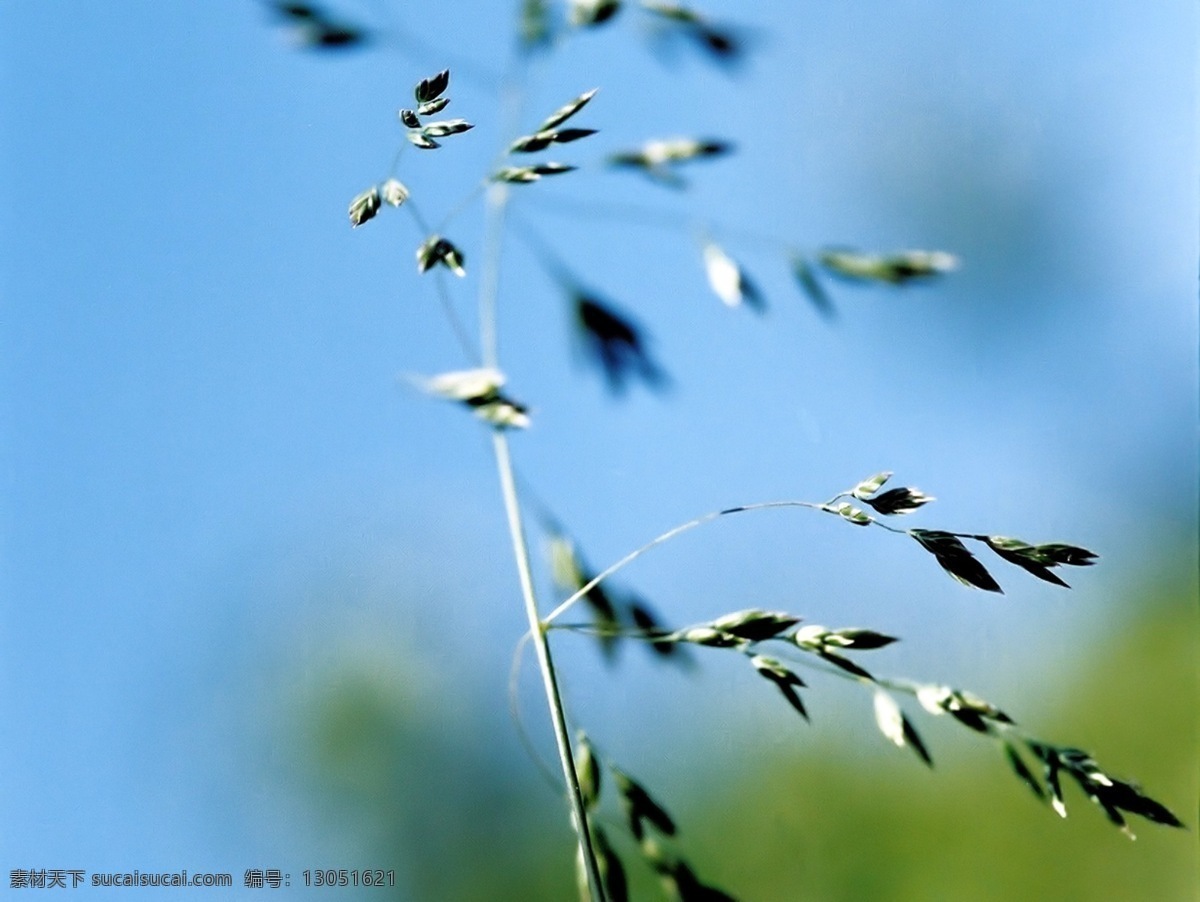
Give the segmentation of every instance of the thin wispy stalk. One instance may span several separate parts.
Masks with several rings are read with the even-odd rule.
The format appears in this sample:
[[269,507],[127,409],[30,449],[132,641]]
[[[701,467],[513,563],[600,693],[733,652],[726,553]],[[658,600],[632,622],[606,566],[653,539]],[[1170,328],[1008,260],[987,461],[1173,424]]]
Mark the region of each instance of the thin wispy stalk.
[[605,892],[599,864],[596,858],[584,801],[576,772],[571,743],[556,672],[547,639],[547,626],[540,619],[529,554],[506,433],[496,428],[493,432],[493,443],[512,545],[531,638],[535,649],[572,815],[573,826],[577,834],[592,896],[598,902],[605,902]]
[[[556,672],[548,641],[546,624],[541,622],[513,464],[506,434],[497,428],[492,430],[493,448],[531,639],[535,648],[546,701],[553,728],[557,750],[588,893],[593,902],[607,902],[605,887],[573,756],[568,726]],[[499,366],[499,341],[496,314],[505,219],[510,185],[494,181],[487,190],[483,268],[479,296],[480,345],[485,366]],[[514,131],[524,97],[517,75],[505,78],[502,94],[503,117]]]
[[504,236],[504,224],[510,187],[503,183],[493,183],[487,190],[483,267],[480,281],[479,302],[480,341],[484,365],[497,366],[499,358],[499,343],[496,304],[499,290],[500,266]]
[[[960,539],[969,539],[985,543],[1001,557],[1047,580],[1046,575],[1035,571],[1062,565],[1089,566],[1097,556],[1086,549],[1060,543],[1029,545],[1019,540],[975,533],[897,527],[866,513],[846,499],[878,505],[879,512],[887,516],[907,514],[935,499],[916,489],[906,488],[890,490],[882,495],[878,492],[891,476],[891,472],[883,472],[823,502],[800,500],[778,500],[741,505],[707,513],[675,526],[636,549],[603,570],[564,601],[544,619],[550,624],[572,607],[592,589],[648,552],[681,534],[722,517],[742,513],[783,508],[803,508],[833,514],[856,526],[874,526],[892,533],[909,536],[937,558],[939,564],[959,581],[978,588],[1000,591],[993,579],[961,544]],[[1064,586],[1061,579],[1047,579]]]
[[526,632],[520,638],[514,648],[510,668],[508,688],[508,699],[510,718],[516,731],[518,740],[527,756],[546,784],[556,793],[564,792],[561,777],[545,759],[536,747],[525,725],[520,706],[520,679],[525,650],[532,644],[532,633]]
[[[483,268],[478,295],[480,340],[482,355],[485,365],[496,366],[499,359],[499,342],[496,305],[498,300],[505,225],[511,187],[504,182],[492,182],[487,188],[485,194],[486,209],[483,254]],[[516,135],[524,99],[521,70],[507,73],[502,81],[501,100],[502,135]],[[498,165],[505,155],[502,151],[498,156]]]
[[708,513],[673,527],[625,556],[600,572],[577,591],[566,599],[544,618],[544,623],[551,624],[583,598],[587,592],[655,548],[686,532],[722,517],[745,512],[794,507],[819,509],[821,505],[810,502],[784,500],[742,505]]
[[471,334],[459,315],[446,283],[446,275],[440,271],[435,274],[435,290],[438,297],[443,315],[450,327],[465,357],[473,364],[482,366],[483,362]]

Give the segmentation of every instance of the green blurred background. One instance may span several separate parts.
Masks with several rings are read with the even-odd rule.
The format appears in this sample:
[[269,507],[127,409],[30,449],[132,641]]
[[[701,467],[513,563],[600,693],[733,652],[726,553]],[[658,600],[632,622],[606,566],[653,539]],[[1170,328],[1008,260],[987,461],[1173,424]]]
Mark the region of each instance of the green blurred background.
[[[1194,801],[1197,791],[1197,618],[1194,581],[1165,585],[1130,589],[1141,616],[1097,645],[1086,663],[1048,676],[1036,666],[1018,678],[1028,695],[1014,715],[1038,737],[1092,750],[1113,775],[1154,774],[1148,793],[1172,802],[1189,831],[1171,831],[1134,819],[1135,843],[1119,833],[1075,787],[1067,787],[1068,819],[1061,820],[1014,778],[998,747],[953,723],[916,719],[937,764],[932,771],[874,736],[867,695],[814,677],[806,697],[816,723],[805,726],[782,701],[750,718],[739,713],[749,694],[775,695],[751,681],[695,674],[671,693],[669,704],[688,707],[694,736],[657,731],[654,758],[624,763],[668,805],[681,827],[679,847],[706,879],[742,899],[871,900],[1185,900],[1197,897]],[[334,668],[304,701],[296,740],[315,795],[325,800],[328,823],[349,832],[348,843],[371,860],[402,860],[407,866],[408,889],[397,897],[427,899],[567,899],[572,893],[570,837],[552,827],[563,818],[560,801],[522,763],[511,742],[512,725],[482,717],[467,724],[446,713],[442,691],[415,698],[412,687],[423,683],[354,655]],[[655,896],[654,879],[629,840],[619,848],[637,898]],[[610,799],[609,821],[619,823],[622,815]]]

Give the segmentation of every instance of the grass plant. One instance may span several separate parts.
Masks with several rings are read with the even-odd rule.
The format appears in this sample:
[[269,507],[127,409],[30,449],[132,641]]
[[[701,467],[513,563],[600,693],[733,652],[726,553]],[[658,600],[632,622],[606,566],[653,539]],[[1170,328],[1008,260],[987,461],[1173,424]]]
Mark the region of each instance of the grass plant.
[[[627,858],[631,848],[658,877],[670,899],[727,900],[673,844],[677,824],[663,800],[602,751],[564,705],[551,639],[561,632],[584,633],[609,654],[621,643],[639,642],[664,659],[695,661],[706,654],[738,655],[777,692],[792,714],[808,719],[806,697],[813,679],[846,679],[862,689],[883,738],[932,767],[934,754],[920,734],[918,715],[947,717],[995,746],[1019,783],[1065,818],[1064,783],[1075,784],[1112,824],[1132,837],[1131,816],[1178,828],[1182,821],[1129,780],[1111,774],[1087,751],[1041,740],[993,703],[958,687],[878,674],[869,654],[898,640],[881,630],[854,625],[830,627],[809,623],[800,611],[744,609],[682,627],[665,626],[641,598],[620,588],[613,578],[629,564],[682,534],[724,518],[783,508],[825,515],[843,526],[882,530],[905,539],[966,588],[997,594],[1004,591],[991,570],[1000,564],[1065,589],[1064,569],[1091,567],[1098,555],[1080,546],[977,532],[900,526],[936,499],[913,486],[893,485],[891,472],[881,471],[822,500],[769,500],[716,510],[679,524],[603,568],[593,570],[566,526],[517,474],[511,438],[535,419],[525,397],[510,390],[499,351],[500,266],[506,233],[520,238],[566,299],[581,346],[615,396],[640,385],[655,392],[671,382],[642,324],[574,273],[568,256],[511,206],[518,193],[542,191],[549,180],[585,178],[597,165],[644,178],[651,189],[677,192],[737,155],[737,142],[707,135],[654,137],[637,146],[592,153],[598,131],[587,123],[602,86],[584,86],[558,108],[524,122],[510,134],[480,135],[465,109],[446,116],[455,87],[451,69],[414,74],[411,95],[397,100],[398,150],[389,173],[350,200],[349,224],[357,229],[394,210],[407,215],[416,229],[409,253],[443,309],[464,357],[443,372],[414,380],[429,395],[463,407],[489,433],[528,632],[519,649],[533,648],[556,744],[557,778],[577,841],[581,897],[618,902],[628,897]],[[953,272],[959,260],[946,250],[859,251],[838,246],[804,250],[723,228],[718,218],[647,208],[580,212],[634,217],[696,242],[696,260],[717,300],[733,309],[761,313],[769,307],[766,295],[740,258],[739,243],[780,248],[779,261],[818,314],[829,318],[840,282],[894,286],[937,280]],[[516,60],[501,92],[508,122],[523,119],[523,75],[531,58],[565,51],[573,34],[640,17],[655,41],[692,49],[719,67],[736,67],[751,48],[745,32],[686,4],[609,0],[523,0],[519,9]],[[501,149],[495,164],[470,185],[445,185],[443,196],[420,197],[404,183],[406,155],[435,153],[447,143],[485,139]],[[279,2],[273,8],[316,51],[370,50],[379,33],[309,5]],[[530,535],[537,532],[547,547],[559,596],[552,603],[539,596]],[[460,285],[478,264],[477,334],[467,330]],[[474,248],[454,236],[461,216],[481,214],[484,239]],[[620,813],[611,817],[603,804],[611,795]],[[448,211],[438,220],[429,215],[434,207]]]

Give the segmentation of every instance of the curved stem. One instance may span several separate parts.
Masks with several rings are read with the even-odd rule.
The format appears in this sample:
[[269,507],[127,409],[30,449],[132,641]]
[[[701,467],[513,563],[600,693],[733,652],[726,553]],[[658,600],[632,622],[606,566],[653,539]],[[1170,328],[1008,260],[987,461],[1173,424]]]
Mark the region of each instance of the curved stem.
[[518,642],[514,652],[510,672],[508,691],[510,714],[520,743],[528,756],[549,786],[557,793],[561,788],[560,783],[551,768],[537,751],[526,728],[520,711],[519,682],[523,654],[527,644],[533,635],[527,631]]
[[543,623],[547,626],[570,608],[602,581],[623,568],[646,553],[678,535],[721,517],[738,513],[761,510],[790,507],[801,507],[822,510],[822,505],[805,501],[790,500],[766,502],[738,506],[706,514],[672,528],[624,557],[598,574],[569,597],[544,619]]
[[575,768],[566,718],[547,637],[548,624],[540,619],[532,575],[528,545],[525,537],[507,438],[502,430],[493,430],[493,444],[504,500],[510,534],[529,626],[540,670],[575,828],[592,898],[598,902],[604,902],[605,898],[599,866],[593,847],[586,809]]

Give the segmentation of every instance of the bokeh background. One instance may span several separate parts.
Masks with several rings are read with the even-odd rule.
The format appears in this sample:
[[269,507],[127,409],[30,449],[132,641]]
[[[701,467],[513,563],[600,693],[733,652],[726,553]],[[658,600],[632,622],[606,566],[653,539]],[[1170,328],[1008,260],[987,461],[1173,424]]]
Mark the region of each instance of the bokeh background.
[[[612,667],[587,640],[566,635],[557,645],[570,709],[604,752],[648,785],[681,822],[680,846],[704,877],[747,900],[1197,899],[1197,13],[1192,3],[796,3],[712,1],[714,20],[739,25],[747,56],[733,67],[649,34],[635,8],[525,64],[520,122],[525,131],[583,89],[603,89],[577,122],[601,133],[556,153],[582,171],[520,190],[514,199],[501,276],[501,348],[513,393],[534,407],[534,428],[512,438],[521,473],[599,567],[684,519],[733,504],[782,498],[821,500],[884,468],[939,498],[910,524],[1073,542],[1101,553],[1098,567],[1068,572],[1069,593],[996,561],[1004,597],[957,586],[913,543],[802,511],[724,519],[648,555],[619,579],[677,625],[750,606],[788,609],[827,626],[871,626],[905,640],[870,657],[879,672],[951,683],[992,699],[1043,739],[1084,747],[1182,816],[1190,833],[1140,823],[1132,844],[1076,793],[1064,822],[1022,788],[991,745],[918,715],[936,771],[878,737],[866,695],[814,674],[805,726],[763,681],[715,650],[684,672],[629,647]],[[572,841],[561,804],[523,752],[507,708],[509,660],[524,626],[488,441],[471,417],[413,392],[404,376],[469,366],[412,254],[422,236],[402,209],[351,231],[348,200],[387,175],[404,136],[395,116],[419,78],[451,66],[451,112],[477,124],[433,155],[406,150],[396,170],[432,222],[455,210],[511,137],[500,113],[501,73],[513,72],[514,3],[330,3],[327,10],[370,31],[363,48],[306,48],[263,3],[9,3],[0,6],[0,423],[0,675],[0,864],[12,868],[226,871],[276,867],[293,880],[272,897],[305,897],[304,868],[394,869],[397,886],[338,896],[430,900],[570,898]],[[644,325],[672,387],[611,397],[572,337],[566,300],[520,236],[539,233],[584,282]],[[824,319],[790,280],[787,247],[944,248],[963,260],[951,277],[905,289],[827,283],[838,316]],[[683,193],[601,166],[604,154],[676,134],[731,139],[737,154],[690,168]],[[770,305],[765,316],[725,308],[706,288],[695,231],[662,222],[699,222],[753,273]],[[469,277],[446,285],[469,327],[480,276],[482,209],[477,199],[446,226],[467,254]],[[534,745],[551,754],[531,667],[518,693]],[[629,857],[636,888],[651,884]]]

